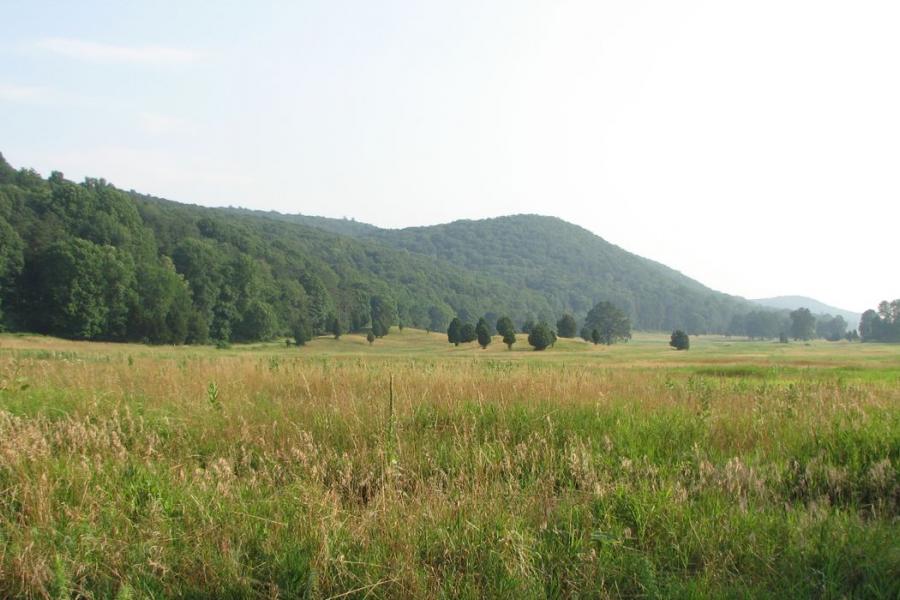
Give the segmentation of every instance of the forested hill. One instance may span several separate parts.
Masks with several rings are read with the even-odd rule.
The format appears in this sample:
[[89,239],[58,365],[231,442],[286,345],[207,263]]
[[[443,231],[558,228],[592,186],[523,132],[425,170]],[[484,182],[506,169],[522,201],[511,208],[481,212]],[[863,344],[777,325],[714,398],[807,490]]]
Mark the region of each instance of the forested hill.
[[748,310],[744,303],[710,290],[658,264],[626,253],[584,230],[555,219],[528,216],[391,231],[356,222],[232,209],[203,208],[120,191],[100,178],[76,184],[55,173],[45,180],[31,169],[14,170],[0,156],[0,324],[7,329],[34,331],[82,339],[143,340],[159,343],[259,340],[306,330],[313,334],[328,331],[337,319],[344,329],[361,330],[379,322],[442,330],[455,314],[468,321],[507,314],[519,323],[531,318],[554,322],[564,310],[581,318],[595,301],[610,300],[629,312],[638,328],[666,329],[681,326],[693,331],[723,331],[733,314]]
[[533,215],[518,215],[474,221],[463,220],[443,225],[371,232],[366,234],[397,248],[442,259],[488,275],[517,288],[536,291],[549,300],[554,312],[572,311],[576,316],[585,314],[598,300],[608,300],[625,311],[640,329],[662,330],[683,327],[693,331],[724,331],[734,313],[747,310],[745,301],[716,292],[668,267],[625,251],[583,228],[553,217]]

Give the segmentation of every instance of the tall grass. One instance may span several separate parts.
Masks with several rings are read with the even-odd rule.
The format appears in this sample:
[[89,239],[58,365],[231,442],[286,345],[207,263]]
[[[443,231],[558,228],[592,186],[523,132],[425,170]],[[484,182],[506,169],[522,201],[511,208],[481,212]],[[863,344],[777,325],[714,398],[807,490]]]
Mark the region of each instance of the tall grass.
[[900,390],[890,379],[835,377],[827,371],[703,370],[589,361],[500,360],[502,355],[464,361],[402,356],[322,356],[271,351],[184,354],[143,351],[137,347],[91,346],[91,352],[58,351],[45,356],[21,347],[0,354],[0,597],[378,598],[415,597],[886,597],[900,595],[900,479]]

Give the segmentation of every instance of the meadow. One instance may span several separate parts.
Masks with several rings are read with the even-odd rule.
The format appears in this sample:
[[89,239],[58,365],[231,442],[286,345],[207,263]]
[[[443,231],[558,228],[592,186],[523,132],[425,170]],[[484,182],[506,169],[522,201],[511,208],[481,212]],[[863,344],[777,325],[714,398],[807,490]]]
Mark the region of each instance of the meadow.
[[900,345],[756,342],[718,337],[694,337],[687,353],[669,349],[666,336],[646,334],[610,348],[565,339],[546,352],[531,352],[522,338],[512,353],[496,339],[486,351],[469,344],[454,349],[442,334],[396,330],[370,347],[362,337],[320,338],[301,348],[271,342],[223,349],[74,342],[28,335],[0,335],[0,598],[313,598],[900,597]]

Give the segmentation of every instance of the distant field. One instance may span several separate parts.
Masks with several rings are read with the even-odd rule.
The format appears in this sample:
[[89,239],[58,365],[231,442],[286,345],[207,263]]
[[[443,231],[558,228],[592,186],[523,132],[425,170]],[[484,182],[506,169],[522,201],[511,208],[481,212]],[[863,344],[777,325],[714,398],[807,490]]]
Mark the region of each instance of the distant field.
[[522,334],[512,353],[496,339],[488,349],[448,345],[444,334],[396,330],[371,346],[360,336],[315,340],[302,349],[275,343],[216,349],[73,342],[35,336],[0,335],[0,597],[380,598],[693,597],[900,597],[900,346],[819,342],[785,344],[695,336],[687,353],[667,347],[668,336],[641,334],[627,344],[607,347],[566,339],[544,352],[531,352]]

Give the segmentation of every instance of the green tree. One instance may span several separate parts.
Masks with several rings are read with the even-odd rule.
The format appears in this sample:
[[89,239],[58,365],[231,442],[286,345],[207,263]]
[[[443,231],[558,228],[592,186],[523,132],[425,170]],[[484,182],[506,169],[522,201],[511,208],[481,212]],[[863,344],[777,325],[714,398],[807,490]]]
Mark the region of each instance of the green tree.
[[512,350],[512,346],[516,343],[517,340],[515,332],[513,328],[509,328],[502,335],[502,339],[503,343],[507,346],[508,350]]
[[388,334],[391,326],[397,321],[397,305],[393,300],[383,296],[372,296],[370,301],[372,326],[373,331],[378,338],[382,337]]
[[631,328],[629,319],[624,313],[611,303],[606,301],[596,304],[588,313],[584,325],[592,330],[592,336],[595,329],[599,334],[601,342],[607,345],[611,345],[621,340],[627,340],[631,338]]
[[528,336],[528,342],[536,351],[540,351],[544,350],[553,343],[553,336],[550,328],[545,322],[540,322],[534,326]]
[[431,306],[428,310],[428,329],[431,331],[440,331],[444,330],[448,322],[448,312],[445,310],[436,306]]
[[[130,315],[136,304],[134,268],[129,256],[110,246],[100,246],[83,239],[66,239],[52,244],[34,258],[34,287],[31,291],[37,295],[32,303],[35,317],[33,323],[40,332],[78,339],[125,339]],[[151,296],[144,294],[141,301],[152,301]]]
[[329,332],[333,335],[335,340],[339,340],[343,332],[343,328],[340,320],[337,315],[332,315],[330,319],[330,325]]
[[511,319],[506,316],[502,316],[497,320],[496,325],[496,330],[501,336],[505,336],[508,332],[515,333],[515,328],[513,323]]
[[291,327],[293,337],[297,346],[303,346],[312,339],[313,335],[312,327],[308,318],[303,315],[297,315]]
[[812,339],[815,335],[815,330],[816,320],[808,308],[800,308],[790,313],[791,325],[791,336],[796,340],[802,340],[807,341]]
[[487,322],[484,318],[480,318],[475,329],[477,340],[482,349],[486,349],[489,344],[491,343],[492,339]]
[[454,317],[451,321],[447,330],[448,342],[454,344],[454,346],[458,346],[462,341],[462,323],[458,317]]
[[569,314],[564,314],[557,322],[557,330],[559,337],[566,338],[572,338],[576,337],[577,327],[575,319]]
[[690,346],[690,342],[688,334],[682,330],[676,330],[672,332],[669,345],[677,350],[688,350]]
[[470,323],[463,323],[460,332],[460,341],[463,343],[469,343],[475,341],[477,338],[475,327]]
[[594,328],[591,331],[590,341],[595,345],[599,344],[602,338],[602,337],[598,329]]
[[367,334],[366,338],[367,342],[371,345],[373,344],[376,338],[375,334],[371,331],[370,330]]

